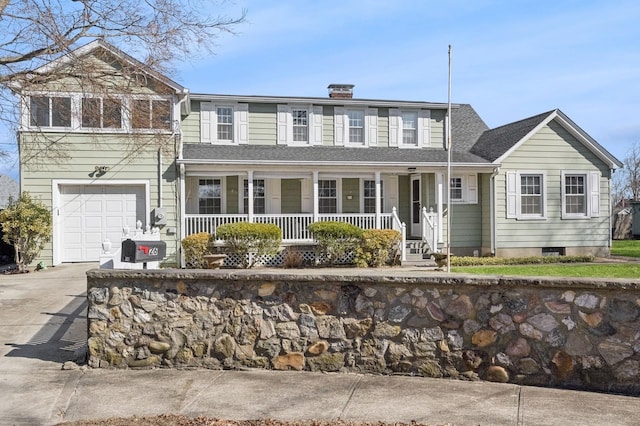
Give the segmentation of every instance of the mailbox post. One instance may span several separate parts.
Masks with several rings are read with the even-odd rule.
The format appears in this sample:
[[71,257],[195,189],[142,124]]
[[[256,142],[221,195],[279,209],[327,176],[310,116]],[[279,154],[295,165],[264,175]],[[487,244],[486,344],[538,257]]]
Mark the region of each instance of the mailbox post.
[[143,268],[147,269],[147,262],[162,261],[166,255],[166,243],[162,241],[144,241],[128,239],[122,242],[121,259],[122,262],[135,263],[143,263]]

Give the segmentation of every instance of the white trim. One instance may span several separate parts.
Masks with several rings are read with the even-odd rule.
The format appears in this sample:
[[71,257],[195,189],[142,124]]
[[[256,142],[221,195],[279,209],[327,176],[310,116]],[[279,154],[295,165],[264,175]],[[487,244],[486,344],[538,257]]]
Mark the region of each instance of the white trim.
[[51,181],[52,189],[52,213],[53,217],[52,244],[52,261],[54,266],[62,263],[62,240],[61,235],[62,229],[60,211],[61,206],[60,201],[61,194],[60,187],[69,185],[112,186],[144,186],[145,206],[144,217],[139,219],[143,221],[143,229],[149,221],[150,207],[150,180],[106,180],[66,179],[55,179]]
[[[546,171],[536,170],[516,170],[507,172],[505,181],[507,202],[506,209],[506,218],[514,218],[518,220],[547,220],[547,175]],[[521,211],[521,202],[522,198],[520,181],[522,176],[541,176],[541,196],[542,210],[541,214],[523,214]]]

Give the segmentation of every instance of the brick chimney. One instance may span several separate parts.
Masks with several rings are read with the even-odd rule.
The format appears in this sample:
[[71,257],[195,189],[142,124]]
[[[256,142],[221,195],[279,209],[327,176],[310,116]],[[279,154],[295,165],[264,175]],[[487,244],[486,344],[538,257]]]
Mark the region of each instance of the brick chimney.
[[328,86],[329,94],[329,98],[340,99],[353,99],[353,92],[354,84],[331,84]]

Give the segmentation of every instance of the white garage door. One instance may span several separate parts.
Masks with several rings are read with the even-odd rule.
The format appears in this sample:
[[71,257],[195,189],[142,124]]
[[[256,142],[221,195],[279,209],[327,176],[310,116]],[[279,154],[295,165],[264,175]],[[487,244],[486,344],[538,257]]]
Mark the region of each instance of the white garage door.
[[146,221],[144,186],[102,185],[65,185],[60,188],[61,204],[60,212],[61,228],[61,261],[66,262],[77,262],[98,261],[101,253],[101,244],[107,237],[116,248],[122,237],[123,228],[128,225],[133,231],[137,220]]

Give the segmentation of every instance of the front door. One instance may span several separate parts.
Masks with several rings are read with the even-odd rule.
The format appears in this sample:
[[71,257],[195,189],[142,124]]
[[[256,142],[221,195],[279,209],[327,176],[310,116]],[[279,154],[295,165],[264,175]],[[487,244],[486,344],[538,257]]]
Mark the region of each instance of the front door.
[[414,175],[411,175],[411,223],[410,233],[411,237],[421,237],[421,209],[422,205],[421,198],[421,177],[418,173]]

